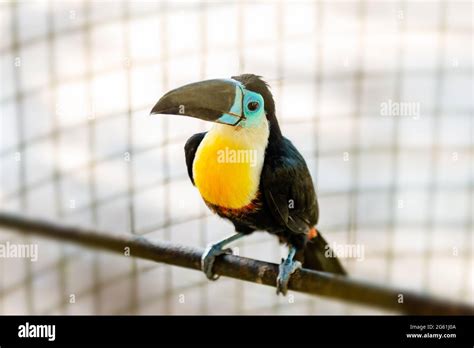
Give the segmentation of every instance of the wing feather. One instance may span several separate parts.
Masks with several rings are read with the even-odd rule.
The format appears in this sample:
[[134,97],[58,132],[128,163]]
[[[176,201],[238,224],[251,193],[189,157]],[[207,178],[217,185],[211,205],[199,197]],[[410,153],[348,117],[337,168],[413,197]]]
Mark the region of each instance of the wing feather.
[[289,140],[285,138],[282,146],[278,149],[278,153],[267,152],[266,160],[262,176],[262,186],[267,204],[275,220],[281,225],[298,234],[305,233],[317,223],[319,213],[316,195],[313,184],[312,179],[304,159]]
[[202,132],[204,133],[199,133],[195,134],[188,139],[184,147],[186,163],[188,174],[191,181],[194,186],[195,182],[194,184],[193,171],[193,164],[196,152],[202,140],[206,134],[208,132]]

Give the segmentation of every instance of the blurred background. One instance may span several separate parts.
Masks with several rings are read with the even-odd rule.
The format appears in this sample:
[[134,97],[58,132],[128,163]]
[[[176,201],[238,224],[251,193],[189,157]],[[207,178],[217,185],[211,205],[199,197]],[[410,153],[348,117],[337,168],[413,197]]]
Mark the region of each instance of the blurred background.
[[[1,122],[0,161],[0,210],[70,225],[98,228],[106,233],[126,233],[198,247],[234,233],[231,224],[210,214],[186,174],[183,147],[188,137],[211,126],[191,118],[148,115],[160,95],[183,84],[209,78],[226,78],[241,73],[261,74],[272,87],[283,132],[297,146],[306,159],[318,191],[321,213],[319,228],[330,242],[364,246],[364,259],[345,257],[342,261],[352,276],[473,304],[473,132],[472,37],[473,13],[471,1],[162,1],[158,2],[132,1],[9,1],[0,3],[0,100]],[[0,229],[0,243],[36,243],[40,249],[37,263],[28,259],[0,258],[0,314],[381,314],[378,310],[296,293],[286,297],[276,296],[274,288],[223,278],[211,283],[200,272],[94,251]],[[234,244],[240,255],[277,263],[286,251],[272,235],[257,233]],[[392,105],[416,106],[407,113],[397,113]],[[383,110],[389,105],[391,116]]]

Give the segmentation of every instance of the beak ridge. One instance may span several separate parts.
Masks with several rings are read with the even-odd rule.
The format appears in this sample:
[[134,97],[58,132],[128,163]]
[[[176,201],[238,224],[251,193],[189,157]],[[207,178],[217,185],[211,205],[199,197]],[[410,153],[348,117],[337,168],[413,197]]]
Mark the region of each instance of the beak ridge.
[[213,79],[189,84],[170,91],[161,97],[152,109],[150,114],[167,114],[188,116],[208,121],[230,124],[235,124],[244,118],[241,102],[243,97],[242,87],[235,81],[229,80]]

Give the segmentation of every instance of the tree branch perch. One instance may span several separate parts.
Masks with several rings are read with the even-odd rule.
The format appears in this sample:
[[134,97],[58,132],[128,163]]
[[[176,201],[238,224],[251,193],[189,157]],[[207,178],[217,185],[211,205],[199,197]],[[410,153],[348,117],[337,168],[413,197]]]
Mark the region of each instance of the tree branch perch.
[[[386,310],[409,314],[436,315],[474,315],[474,307],[468,304],[457,303],[414,292],[391,288],[348,277],[337,276],[323,272],[301,269],[294,274],[289,283],[290,290],[371,306]],[[16,230],[20,232],[71,242],[83,246],[124,254],[125,248],[130,248],[130,255],[134,257],[196,270],[200,270],[200,262],[203,249],[180,246],[165,242],[152,242],[141,236],[123,235],[113,235],[94,230],[72,227],[35,219],[30,219],[7,213],[0,213],[0,227]],[[217,259],[213,268],[219,275],[270,286],[275,286],[278,273],[278,265],[233,255],[226,255]],[[399,303],[399,295],[403,295],[403,303]]]

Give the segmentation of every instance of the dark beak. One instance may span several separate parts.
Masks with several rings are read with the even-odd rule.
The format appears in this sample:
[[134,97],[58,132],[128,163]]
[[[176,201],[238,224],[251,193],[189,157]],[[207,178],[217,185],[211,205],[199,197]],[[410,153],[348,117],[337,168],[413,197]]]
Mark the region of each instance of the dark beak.
[[231,125],[236,125],[245,118],[242,105],[243,95],[243,87],[235,80],[213,79],[190,84],[172,90],[164,95],[156,104],[151,111],[151,114],[168,114],[188,116],[198,118],[202,120],[216,122]]

